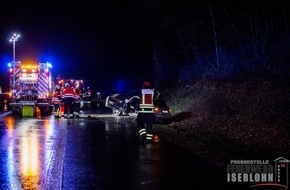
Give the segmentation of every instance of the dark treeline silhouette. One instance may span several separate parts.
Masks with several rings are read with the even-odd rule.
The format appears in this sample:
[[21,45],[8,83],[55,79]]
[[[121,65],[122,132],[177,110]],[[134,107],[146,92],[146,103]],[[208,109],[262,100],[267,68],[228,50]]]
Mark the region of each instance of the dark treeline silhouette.
[[147,32],[147,37],[151,43],[153,60],[155,65],[156,83],[160,88],[167,87],[178,84],[185,84],[194,80],[203,75],[235,79],[236,78],[245,79],[250,77],[263,76],[272,76],[289,77],[290,46],[289,21],[290,1],[286,0],[242,0],[238,1],[226,0],[208,1],[210,0],[139,0],[140,6],[140,13],[145,22],[144,28]]

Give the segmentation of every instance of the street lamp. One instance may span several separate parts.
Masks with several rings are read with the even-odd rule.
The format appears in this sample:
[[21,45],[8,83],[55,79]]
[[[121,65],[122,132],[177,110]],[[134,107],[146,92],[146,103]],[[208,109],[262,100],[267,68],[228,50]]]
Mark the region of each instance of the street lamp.
[[15,93],[15,66],[16,62],[15,61],[15,42],[19,40],[17,39],[21,36],[18,34],[14,33],[10,40],[10,42],[13,42],[13,89],[12,93]]

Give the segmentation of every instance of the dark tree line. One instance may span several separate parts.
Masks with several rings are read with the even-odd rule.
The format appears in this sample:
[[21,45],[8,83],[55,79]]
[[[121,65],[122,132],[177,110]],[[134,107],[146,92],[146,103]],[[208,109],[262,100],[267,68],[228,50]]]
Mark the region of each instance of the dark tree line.
[[155,66],[156,83],[161,87],[168,87],[177,82],[182,84],[190,82],[203,75],[208,75],[218,77],[238,77],[245,78],[255,76],[265,75],[269,76],[276,75],[289,77],[290,48],[289,19],[290,1],[286,0],[242,0],[238,1],[226,0],[147,0],[139,0],[140,8],[140,13],[145,22],[145,27],[152,46],[152,53]]

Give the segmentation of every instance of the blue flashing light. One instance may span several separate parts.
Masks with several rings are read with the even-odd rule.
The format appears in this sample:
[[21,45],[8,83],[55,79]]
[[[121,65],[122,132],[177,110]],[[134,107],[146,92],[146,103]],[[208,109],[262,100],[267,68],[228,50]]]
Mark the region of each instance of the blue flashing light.
[[9,62],[7,65],[9,69],[10,68],[12,67],[12,63]]
[[120,81],[117,81],[116,85],[117,91],[122,92],[125,90],[125,82],[122,80],[118,80]]
[[50,62],[46,62],[46,67],[48,68],[52,68],[52,64]]

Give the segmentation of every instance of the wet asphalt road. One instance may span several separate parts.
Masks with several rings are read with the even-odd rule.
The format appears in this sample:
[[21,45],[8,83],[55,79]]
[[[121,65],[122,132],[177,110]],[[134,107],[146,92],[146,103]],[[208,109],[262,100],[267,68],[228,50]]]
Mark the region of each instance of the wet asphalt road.
[[223,189],[228,188],[226,181],[226,168],[222,169],[211,166],[207,163],[196,158],[191,154],[161,139],[152,144],[139,144],[138,131],[135,124],[135,120],[129,117],[114,117],[109,114],[96,114],[90,118],[72,119],[56,118],[49,116],[34,118],[22,118],[13,115],[0,119],[0,189],[79,189],[90,189],[107,190],[111,189],[144,190],[162,189],[166,190],[173,189],[179,190],[186,189]]
[[[201,170],[198,172],[201,163],[177,148],[161,141],[144,145],[139,143],[138,133],[134,123],[126,121],[123,116],[123,119],[109,118],[103,118],[97,121],[90,121],[82,122],[74,120],[67,121],[67,133],[66,148],[64,162],[64,175],[63,189],[163,189],[195,189],[196,185],[206,185],[202,182],[209,182],[209,176]],[[211,179],[216,181],[217,179]]]

